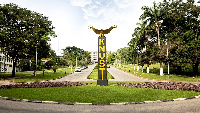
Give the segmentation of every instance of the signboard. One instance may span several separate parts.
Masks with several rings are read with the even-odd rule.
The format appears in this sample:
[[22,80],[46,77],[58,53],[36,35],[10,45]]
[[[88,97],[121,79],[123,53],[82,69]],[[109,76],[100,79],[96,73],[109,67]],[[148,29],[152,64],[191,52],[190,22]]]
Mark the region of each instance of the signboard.
[[107,74],[107,70],[106,55],[106,37],[98,37],[98,76],[97,85],[103,86],[107,86],[108,85]]

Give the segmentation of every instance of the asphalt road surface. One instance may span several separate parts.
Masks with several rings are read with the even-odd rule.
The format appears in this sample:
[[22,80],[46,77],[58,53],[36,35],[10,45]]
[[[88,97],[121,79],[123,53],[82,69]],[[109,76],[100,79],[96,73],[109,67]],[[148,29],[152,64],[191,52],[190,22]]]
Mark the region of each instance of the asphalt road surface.
[[0,100],[0,113],[200,113],[200,99],[192,99],[190,100],[179,101],[171,102],[163,102],[159,103],[143,104],[122,105],[74,105],[54,104],[33,103],[25,102],[20,102],[4,100]]
[[60,79],[53,80],[49,80],[52,82],[57,81],[70,81],[74,82],[81,81],[93,81],[95,80],[87,79],[87,78],[94,68],[95,66],[95,64],[91,65],[89,65],[87,69],[83,70],[81,71],[83,72],[75,72],[67,76]]

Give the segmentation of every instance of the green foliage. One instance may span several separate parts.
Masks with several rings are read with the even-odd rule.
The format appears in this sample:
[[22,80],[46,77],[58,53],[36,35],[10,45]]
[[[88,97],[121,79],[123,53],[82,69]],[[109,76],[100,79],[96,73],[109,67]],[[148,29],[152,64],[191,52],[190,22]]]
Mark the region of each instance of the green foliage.
[[64,49],[63,50],[63,56],[65,60],[66,63],[67,61],[68,65],[71,65],[71,61],[73,66],[74,64],[75,66],[76,60],[77,58],[78,65],[87,65],[90,61],[90,53],[88,51],[84,51],[83,49],[78,48],[74,46],[72,47],[69,46]]
[[[199,9],[200,11],[200,6],[195,5],[193,0],[188,0],[185,2],[179,0],[173,1],[169,0],[165,0],[157,4],[154,2],[152,7],[146,6],[142,7],[143,13],[140,17],[141,23],[137,23],[138,27],[134,29],[133,37],[128,44],[132,50],[132,55],[128,55],[128,57],[133,57],[133,61],[137,60],[137,64],[143,66],[141,65],[147,64],[149,65],[152,61],[161,62],[165,63],[170,62],[170,64],[177,73],[181,73],[182,69],[188,64],[193,67],[193,73],[195,76],[198,72],[198,68],[200,59],[200,50],[199,52],[200,44],[200,22],[199,18],[200,14]],[[169,53],[167,57],[167,48]],[[124,58],[122,54],[121,57]]]
[[108,56],[107,63],[110,64],[114,63],[114,62],[116,59],[116,53],[114,51],[113,53],[109,53]]
[[53,70],[55,74],[56,70],[57,69],[59,68],[57,66],[53,66]]
[[[25,8],[21,8],[15,4],[4,4],[6,5],[0,6],[0,29],[0,41],[1,45],[0,46],[6,53],[8,56],[12,57],[13,63],[13,70],[14,70],[15,70],[16,62],[20,59],[29,59],[34,57],[36,48],[37,46],[38,55],[38,59],[45,57],[49,54],[50,46],[50,45],[46,42],[50,40],[50,36],[56,36],[54,31],[53,30],[52,22],[48,20],[49,19],[41,14],[28,10]],[[15,71],[14,71],[13,72],[12,76],[15,76]]]

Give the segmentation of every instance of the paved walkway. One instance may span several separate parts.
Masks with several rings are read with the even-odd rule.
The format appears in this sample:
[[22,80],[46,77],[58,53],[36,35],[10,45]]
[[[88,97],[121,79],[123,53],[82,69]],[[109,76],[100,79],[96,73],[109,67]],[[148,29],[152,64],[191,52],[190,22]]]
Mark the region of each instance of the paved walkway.
[[108,81],[129,81],[144,82],[153,82],[156,80],[151,80],[143,79],[133,75],[134,74],[130,74],[121,70],[117,69],[113,67],[109,67],[111,68],[107,68],[108,72],[116,79],[112,79]]

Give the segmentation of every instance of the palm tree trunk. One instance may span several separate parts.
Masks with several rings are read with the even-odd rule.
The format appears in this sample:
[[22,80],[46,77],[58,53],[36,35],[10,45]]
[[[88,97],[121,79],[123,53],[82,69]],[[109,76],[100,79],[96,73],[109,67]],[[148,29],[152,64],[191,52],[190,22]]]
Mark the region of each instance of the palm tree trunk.
[[147,62],[147,73],[149,73],[149,64]]
[[[159,31],[159,27],[157,23],[156,24],[156,28],[158,36],[158,44],[159,50],[161,47],[160,42]],[[162,61],[160,59],[160,76],[164,75],[163,74],[163,72]]]
[[12,62],[13,60],[13,66],[12,73],[12,77],[15,77],[15,69],[16,65],[16,61],[13,57]]

